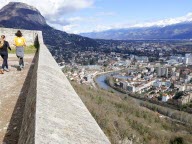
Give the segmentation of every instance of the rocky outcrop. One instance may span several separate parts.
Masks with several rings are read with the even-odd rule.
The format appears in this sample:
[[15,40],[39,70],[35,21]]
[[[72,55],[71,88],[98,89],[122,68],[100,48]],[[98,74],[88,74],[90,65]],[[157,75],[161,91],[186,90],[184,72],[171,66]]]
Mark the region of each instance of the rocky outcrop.
[[44,18],[37,9],[24,3],[16,2],[10,2],[9,4],[3,7],[0,11],[0,23],[2,26],[5,25],[8,27],[11,26],[25,28],[40,29],[47,26],[46,22]]

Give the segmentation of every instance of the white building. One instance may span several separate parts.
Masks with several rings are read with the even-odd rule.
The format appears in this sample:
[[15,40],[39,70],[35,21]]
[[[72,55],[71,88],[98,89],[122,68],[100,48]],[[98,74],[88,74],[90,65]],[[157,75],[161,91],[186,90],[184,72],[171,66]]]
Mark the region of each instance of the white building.
[[173,65],[178,64],[180,63],[178,61],[174,59],[171,59],[167,61],[168,66],[169,65]]
[[185,80],[185,83],[189,83],[192,78],[192,74],[188,75],[187,76]]
[[127,88],[128,91],[133,93],[137,92],[140,93],[145,91],[146,90],[147,90],[153,85],[154,81],[153,79],[152,81],[150,81],[146,83],[139,83],[141,84],[137,83],[137,84],[132,83],[128,83]]
[[184,62],[188,65],[192,65],[192,54],[191,53],[189,54],[185,54],[185,58],[186,62]]
[[170,99],[169,95],[165,94],[162,96],[162,101],[165,102],[166,102]]
[[161,87],[162,84],[160,80],[156,80],[153,84],[154,87]]
[[[170,60],[176,60],[178,63],[185,63],[186,60],[186,57],[183,57],[184,56],[178,55],[178,56],[170,56]],[[170,61],[171,62],[171,61]],[[173,61],[172,62],[173,62]]]
[[145,63],[149,62],[149,60],[147,56],[140,56],[132,55],[129,57],[133,60],[134,59],[138,62]]
[[171,82],[169,80],[163,81],[161,79],[157,79],[157,80],[153,82],[153,86],[155,87],[159,87],[164,86],[168,88],[171,86]]

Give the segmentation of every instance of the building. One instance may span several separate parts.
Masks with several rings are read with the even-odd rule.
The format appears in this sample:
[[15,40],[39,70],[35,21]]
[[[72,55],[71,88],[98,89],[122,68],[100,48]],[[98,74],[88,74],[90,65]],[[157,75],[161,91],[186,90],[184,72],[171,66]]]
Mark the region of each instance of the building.
[[159,66],[158,68],[157,66],[157,75],[158,77],[162,77],[163,76],[168,77],[169,73],[169,69],[167,67],[163,67]]
[[189,94],[186,94],[179,99],[178,98],[178,103],[179,105],[183,105],[188,103],[192,101],[192,93],[187,93]]
[[128,92],[135,93],[136,91],[136,90],[135,86],[131,85],[128,85],[127,88]]
[[156,80],[153,84],[154,87],[161,87],[162,84],[160,80]]
[[175,65],[180,63],[175,59],[171,59],[167,61],[167,64],[170,65]]
[[133,60],[137,60],[135,61],[143,63],[148,63],[149,61],[148,57],[146,56],[140,56],[132,55],[129,57]]
[[186,76],[185,83],[189,83],[190,82],[192,78],[192,74],[190,74]]
[[167,102],[170,98],[171,97],[167,94],[163,94],[162,99],[163,102]]
[[185,54],[185,64],[188,65],[192,65],[192,54],[191,53],[189,54]]
[[128,83],[127,88],[128,91],[134,93],[136,92],[141,93],[147,90],[149,90],[155,81],[154,80],[150,80],[152,81],[148,81],[146,84],[146,82],[132,83]]
[[171,65],[172,62],[172,64],[176,62],[177,61],[179,63],[185,63],[186,61],[186,57],[184,57],[181,55],[178,55],[174,56],[170,56],[170,60],[171,60],[173,61],[169,61]]

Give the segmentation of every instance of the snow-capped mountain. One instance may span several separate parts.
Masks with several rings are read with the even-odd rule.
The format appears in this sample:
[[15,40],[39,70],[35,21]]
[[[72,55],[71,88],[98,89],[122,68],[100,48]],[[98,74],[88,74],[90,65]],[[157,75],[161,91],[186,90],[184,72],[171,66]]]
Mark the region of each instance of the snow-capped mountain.
[[172,18],[153,22],[149,22],[140,24],[136,24],[129,26],[124,25],[120,28],[116,28],[104,31],[98,32],[83,33],[80,35],[92,38],[103,39],[113,39],[120,40],[139,39],[191,39],[192,37],[192,13],[190,13],[185,16],[176,18]]

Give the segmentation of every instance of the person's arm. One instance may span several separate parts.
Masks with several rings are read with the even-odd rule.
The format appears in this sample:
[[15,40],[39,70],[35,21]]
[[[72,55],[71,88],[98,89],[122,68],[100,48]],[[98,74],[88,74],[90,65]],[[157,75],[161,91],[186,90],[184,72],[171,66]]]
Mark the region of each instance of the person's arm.
[[8,42],[7,43],[7,47],[11,52],[11,48]]

